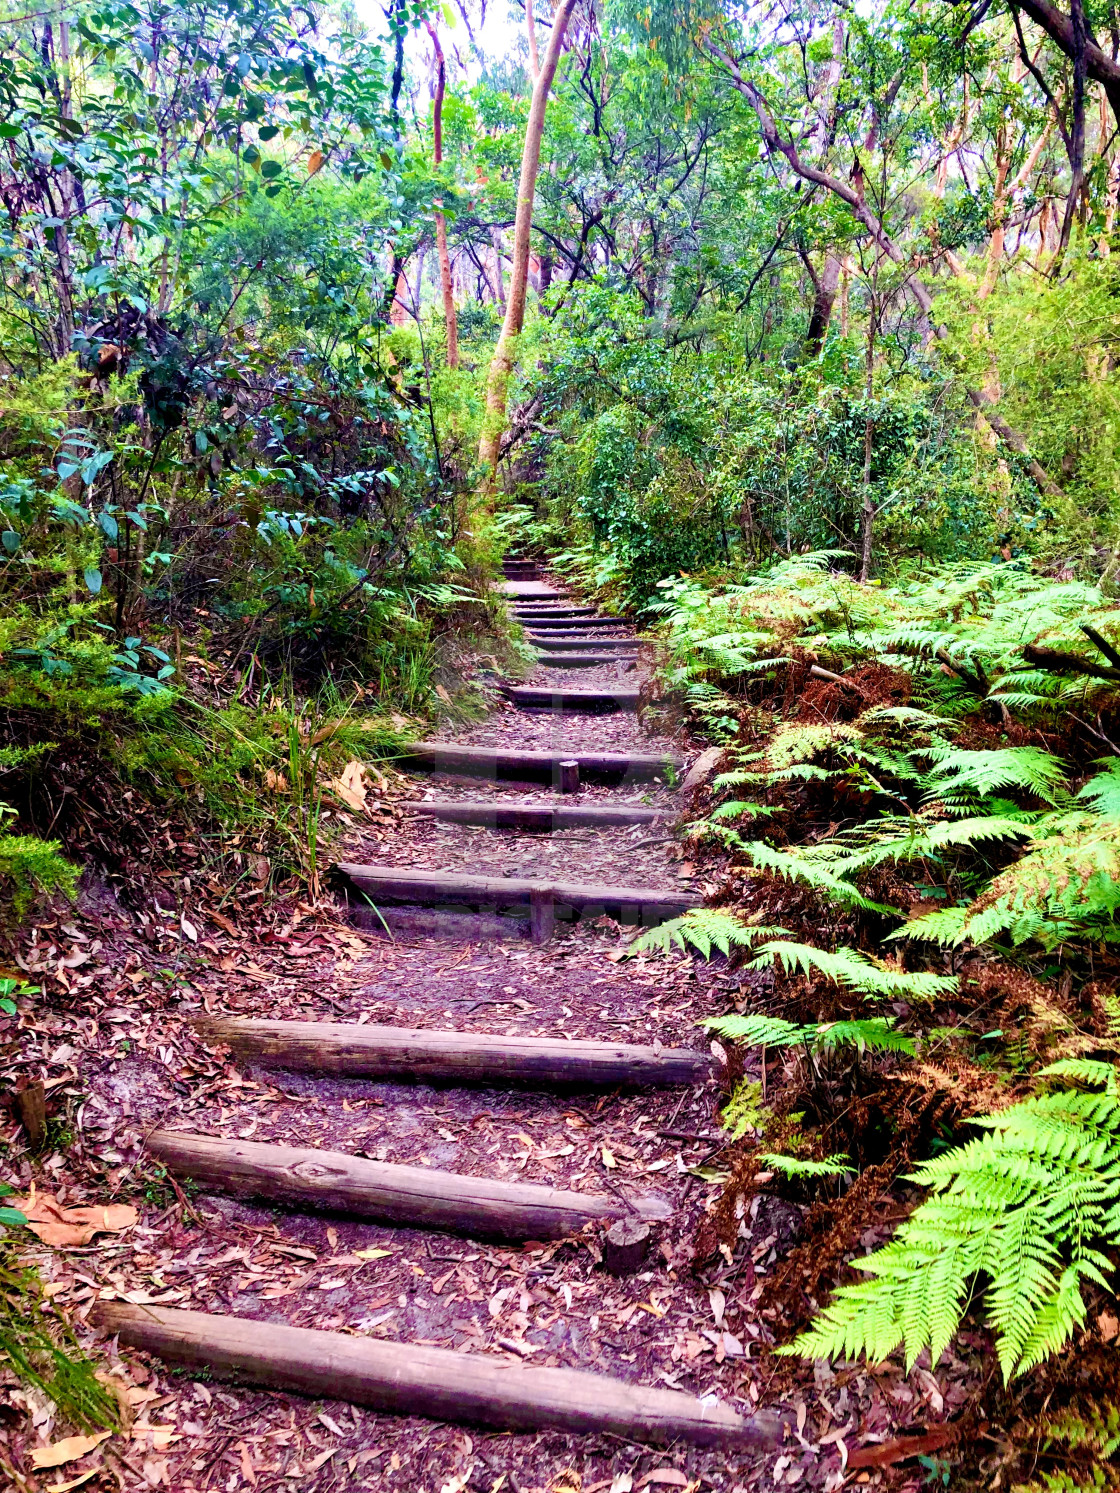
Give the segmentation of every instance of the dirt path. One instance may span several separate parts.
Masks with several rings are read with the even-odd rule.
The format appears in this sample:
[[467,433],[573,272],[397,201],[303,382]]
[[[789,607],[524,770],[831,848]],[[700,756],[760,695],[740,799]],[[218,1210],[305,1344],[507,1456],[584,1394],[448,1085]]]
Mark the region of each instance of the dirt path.
[[[109,963],[114,917],[107,909],[98,957],[117,983],[82,1027],[44,1016],[28,1034],[26,1054],[78,1100],[72,1141],[40,1174],[63,1206],[86,1200],[92,1176],[123,1198],[135,1173],[151,1174],[142,1141],[155,1127],[344,1152],[357,1157],[632,1199],[657,1195],[670,1207],[639,1272],[618,1279],[601,1268],[597,1238],[507,1245],[198,1193],[184,1203],[170,1179],[146,1183],[140,1224],[117,1237],[102,1232],[84,1249],[45,1255],[42,1268],[59,1302],[87,1317],[98,1300],[150,1303],[494,1356],[508,1362],[591,1370],[639,1385],[684,1390],[749,1412],[767,1400],[752,1309],[779,1240],[774,1221],[762,1218],[734,1260],[695,1278],[690,1244],[706,1204],[718,1194],[722,1137],[714,1116],[720,1090],[712,1077],[688,1087],[586,1093],[422,1086],[261,1070],[206,1046],[190,1024],[204,1013],[705,1048],[698,1020],[726,1009],[735,986],[721,970],[683,957],[621,960],[621,928],[605,916],[558,926],[550,942],[532,945],[517,919],[402,910],[351,928],[297,909],[281,927],[256,926],[250,909],[230,910],[229,936],[182,942],[171,1002],[143,995],[170,983],[133,954],[131,971]],[[824,1475],[811,1441],[795,1437],[774,1477],[775,1453],[642,1446],[608,1434],[498,1433],[216,1382],[127,1349],[121,1371],[140,1412],[132,1450],[105,1455],[122,1483],[183,1489],[363,1488],[424,1493],[593,1493],[655,1487],[738,1489]],[[346,859],[415,868],[696,890],[665,822],[532,833],[439,822],[393,810],[345,844]],[[459,743],[552,750],[661,751],[632,715],[528,713],[508,707],[454,737]],[[431,777],[416,778],[415,798],[556,801],[547,786]],[[592,669],[538,668],[527,683],[557,688],[634,689],[641,671],[616,662]],[[579,801],[677,809],[671,786],[657,781],[585,788]],[[62,930],[44,927],[36,948],[56,958]]]

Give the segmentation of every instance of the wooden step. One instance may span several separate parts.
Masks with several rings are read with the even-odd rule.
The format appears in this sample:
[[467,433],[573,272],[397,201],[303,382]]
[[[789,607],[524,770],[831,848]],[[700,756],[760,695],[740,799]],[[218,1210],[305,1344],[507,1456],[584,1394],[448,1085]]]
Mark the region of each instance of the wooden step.
[[515,598],[538,598],[562,599],[563,595],[557,588],[544,582],[535,580],[505,580],[492,583],[492,589],[503,596]]
[[592,607],[569,606],[523,603],[514,607],[514,613],[518,618],[551,617],[561,618],[590,616],[597,615],[596,609]]
[[542,666],[549,668],[587,668],[635,660],[635,655],[586,653],[571,654],[551,653],[541,661]]
[[675,817],[676,810],[630,805],[615,806],[590,804],[585,807],[566,807],[499,799],[465,802],[410,801],[404,805],[412,813],[449,822],[483,825],[490,828],[546,832],[588,826],[620,826],[652,823]]
[[[456,743],[429,740],[410,744],[394,762],[398,767],[502,780],[559,782],[560,763],[571,760],[578,761],[581,779],[612,782],[648,780],[664,774],[668,764],[679,774],[684,765],[681,759],[670,754],[654,755],[634,753],[567,751],[506,750],[488,746],[464,746]],[[550,658],[549,665],[556,666],[556,658]],[[588,662],[580,657],[579,666]]]
[[681,1049],[657,1048],[613,1042],[486,1034],[349,1023],[311,1022],[216,1017],[198,1020],[194,1025],[210,1041],[228,1045],[235,1054],[266,1066],[319,1075],[403,1081],[563,1087],[602,1087],[690,1083],[705,1076],[711,1065],[708,1054]]
[[505,1182],[417,1166],[406,1166],[368,1160],[339,1152],[235,1139],[228,1140],[190,1132],[156,1130],[147,1137],[146,1148],[175,1175],[237,1197],[249,1197],[401,1225],[513,1240],[563,1238],[582,1229],[587,1223],[624,1216],[635,1210],[644,1218],[663,1221],[672,1211],[662,1197],[628,1198],[579,1193],[533,1184]]
[[299,1393],[320,1400],[341,1399],[373,1410],[522,1431],[549,1429],[591,1434],[607,1433],[629,1441],[778,1449],[785,1433],[779,1415],[764,1411],[745,1417],[708,1394],[701,1399],[682,1391],[647,1388],[600,1374],[505,1361],[489,1354],[391,1342],[246,1318],[104,1300],[96,1305],[94,1320],[104,1333],[118,1335],[122,1343],[154,1354],[167,1363],[205,1369],[238,1383]]
[[513,703],[523,709],[577,712],[597,714],[637,710],[639,702],[639,690],[600,691],[573,689],[553,689],[521,686],[503,688],[503,694]]
[[541,651],[553,651],[566,652],[620,650],[636,656],[639,646],[637,640],[626,638],[581,637],[564,635],[558,636],[537,635],[532,637],[533,647]]
[[[624,619],[616,617],[594,615],[577,620],[576,628],[599,628],[620,629],[631,625]],[[572,621],[566,618],[536,617],[532,619],[532,630],[551,631],[557,629],[572,629]]]
[[385,901],[434,905],[517,908],[548,900],[556,910],[579,916],[599,916],[605,913],[620,920],[650,926],[682,914],[702,901],[696,893],[649,888],[545,881],[538,879],[478,875],[341,862],[336,871],[354,888],[368,896],[376,906]]

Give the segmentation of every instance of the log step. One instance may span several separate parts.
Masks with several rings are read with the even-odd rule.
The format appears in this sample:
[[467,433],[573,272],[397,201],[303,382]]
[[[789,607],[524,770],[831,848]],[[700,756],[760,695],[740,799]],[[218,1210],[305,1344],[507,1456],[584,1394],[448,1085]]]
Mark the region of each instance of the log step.
[[[624,628],[629,625],[625,619],[614,617],[594,615],[578,619],[578,628],[606,628],[615,629]],[[532,619],[532,630],[549,630],[571,628],[572,624],[569,619],[561,617],[538,617]]]
[[514,614],[520,619],[545,618],[554,617],[559,618],[593,616],[598,614],[593,607],[567,606],[545,604],[521,603],[514,608]]
[[608,805],[568,808],[528,802],[483,800],[467,802],[445,802],[411,801],[405,805],[412,813],[450,822],[483,825],[490,828],[546,832],[588,826],[619,826],[651,823],[673,817],[675,811],[634,805],[612,806]]
[[566,635],[538,635],[531,637],[533,647],[539,651],[577,652],[586,650],[600,652],[608,650],[617,650],[637,657],[638,641],[631,638],[618,639],[597,637],[591,638]]
[[374,1410],[514,1430],[557,1429],[577,1433],[608,1433],[633,1441],[777,1449],[784,1435],[780,1417],[770,1411],[744,1416],[708,1395],[701,1399],[681,1391],[646,1388],[600,1374],[503,1361],[489,1355],[383,1341],[232,1316],[104,1301],[95,1308],[97,1326],[131,1346],[152,1353],[168,1363],[207,1369],[238,1383],[300,1393],[319,1399],[342,1399]]
[[553,586],[541,581],[533,580],[504,580],[492,583],[492,588],[503,596],[515,598],[529,598],[538,599],[543,598],[560,600],[564,595]]
[[444,1081],[492,1085],[512,1083],[554,1087],[602,1087],[690,1083],[706,1075],[711,1063],[705,1053],[611,1042],[496,1035],[363,1024],[227,1018],[197,1020],[196,1028],[210,1041],[227,1045],[239,1056],[265,1066],[318,1075],[421,1082]]
[[336,871],[377,905],[382,901],[443,905],[515,908],[546,901],[575,915],[598,916],[605,913],[620,920],[649,926],[683,914],[701,900],[693,893],[649,888],[549,882],[535,879],[487,876],[340,862]]
[[543,666],[550,668],[587,668],[623,662],[636,662],[636,655],[585,653],[550,653],[547,658],[541,660]]
[[578,1193],[534,1184],[504,1182],[417,1166],[407,1166],[367,1160],[340,1152],[241,1140],[227,1140],[190,1132],[156,1130],[147,1137],[147,1149],[174,1174],[237,1197],[249,1197],[399,1225],[513,1240],[564,1238],[592,1222],[636,1213],[660,1221],[672,1213],[664,1198],[652,1196],[625,1201],[611,1196]]
[[600,691],[572,689],[554,689],[531,687],[508,687],[503,688],[503,694],[518,708],[603,714],[619,711],[636,711],[639,704],[639,690]]
[[[500,780],[559,782],[561,762],[577,760],[581,780],[595,779],[617,783],[623,780],[648,780],[666,772],[667,765],[679,774],[684,765],[680,758],[668,755],[566,751],[508,751],[493,747],[462,746],[455,743],[429,740],[410,744],[395,763],[402,768],[457,774]],[[581,657],[577,663],[583,667],[588,661]],[[549,666],[557,666],[554,657],[549,660]]]

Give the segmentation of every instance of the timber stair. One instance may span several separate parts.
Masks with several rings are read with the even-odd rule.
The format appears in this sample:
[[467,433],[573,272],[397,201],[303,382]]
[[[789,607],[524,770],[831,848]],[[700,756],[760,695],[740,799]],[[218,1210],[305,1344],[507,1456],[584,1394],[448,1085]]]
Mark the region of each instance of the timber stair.
[[[554,1430],[648,1442],[773,1450],[788,1433],[779,1416],[769,1412],[741,1413],[715,1397],[633,1384],[606,1374],[501,1361],[490,1355],[416,1343],[384,1341],[238,1316],[102,1300],[93,1319],[123,1342],[175,1363],[252,1385],[344,1400],[381,1411],[518,1431]],[[297,1210],[505,1241],[564,1239],[625,1218],[631,1227],[671,1217],[671,1205],[655,1194],[592,1193],[368,1159],[333,1150],[165,1129],[148,1133],[146,1147],[172,1174],[217,1191]],[[348,1023],[211,1016],[197,1021],[199,1034],[252,1066],[347,1080],[565,1090],[682,1085],[705,1080],[711,1066],[704,1052],[604,1041]],[[654,824],[674,811],[657,805],[571,801],[582,780],[614,784],[673,779],[685,765],[674,754],[575,750],[520,750],[431,741],[412,744],[397,761],[405,769],[504,781],[544,782],[562,790],[568,801],[483,800],[415,801],[406,806],[413,817],[492,828],[546,832]],[[687,890],[513,877],[350,862],[335,868],[351,906],[361,903],[529,909],[531,936],[540,943],[551,936],[556,919],[602,914],[648,925],[684,912],[697,901]],[[505,594],[545,599],[548,608],[526,608],[521,619],[539,635],[545,669],[625,662],[634,640],[588,636],[626,625],[567,600],[541,580],[535,562],[511,555],[503,564]],[[637,708],[637,690],[571,689],[545,684],[505,687],[507,698],[520,709],[586,712]],[[557,628],[577,638],[542,636]]]

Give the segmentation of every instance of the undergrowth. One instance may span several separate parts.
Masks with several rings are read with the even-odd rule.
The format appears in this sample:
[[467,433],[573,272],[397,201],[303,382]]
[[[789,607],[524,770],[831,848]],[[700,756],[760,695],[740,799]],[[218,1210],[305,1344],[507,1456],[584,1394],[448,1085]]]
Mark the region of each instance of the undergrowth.
[[[725,748],[717,773],[698,793],[686,831],[692,854],[722,888],[715,903],[640,936],[634,953],[688,948],[739,971],[737,1009],[706,1023],[725,1048],[742,1049],[720,1118],[733,1138],[731,1179],[696,1248],[737,1248],[751,1195],[774,1188],[808,1208],[804,1237],[766,1283],[760,1304],[785,1356],[880,1361],[896,1353],[936,1365],[966,1320],[982,1309],[1005,1380],[1025,1379],[1092,1332],[1093,1312],[1114,1296],[1112,1252],[1120,1242],[1120,1113],[1115,1065],[1120,881],[1120,610],[1097,587],[1039,574],[1023,563],[955,565],[896,588],[860,585],[844,572],[842,555],[824,552],[783,561],[738,585],[678,577],[660,587],[660,709],[687,713],[695,729]],[[856,1248],[887,1188],[905,1200],[910,1214],[875,1252]],[[1077,1433],[1053,1419],[1051,1440]],[[1071,1486],[1047,1471],[1038,1487]]]

